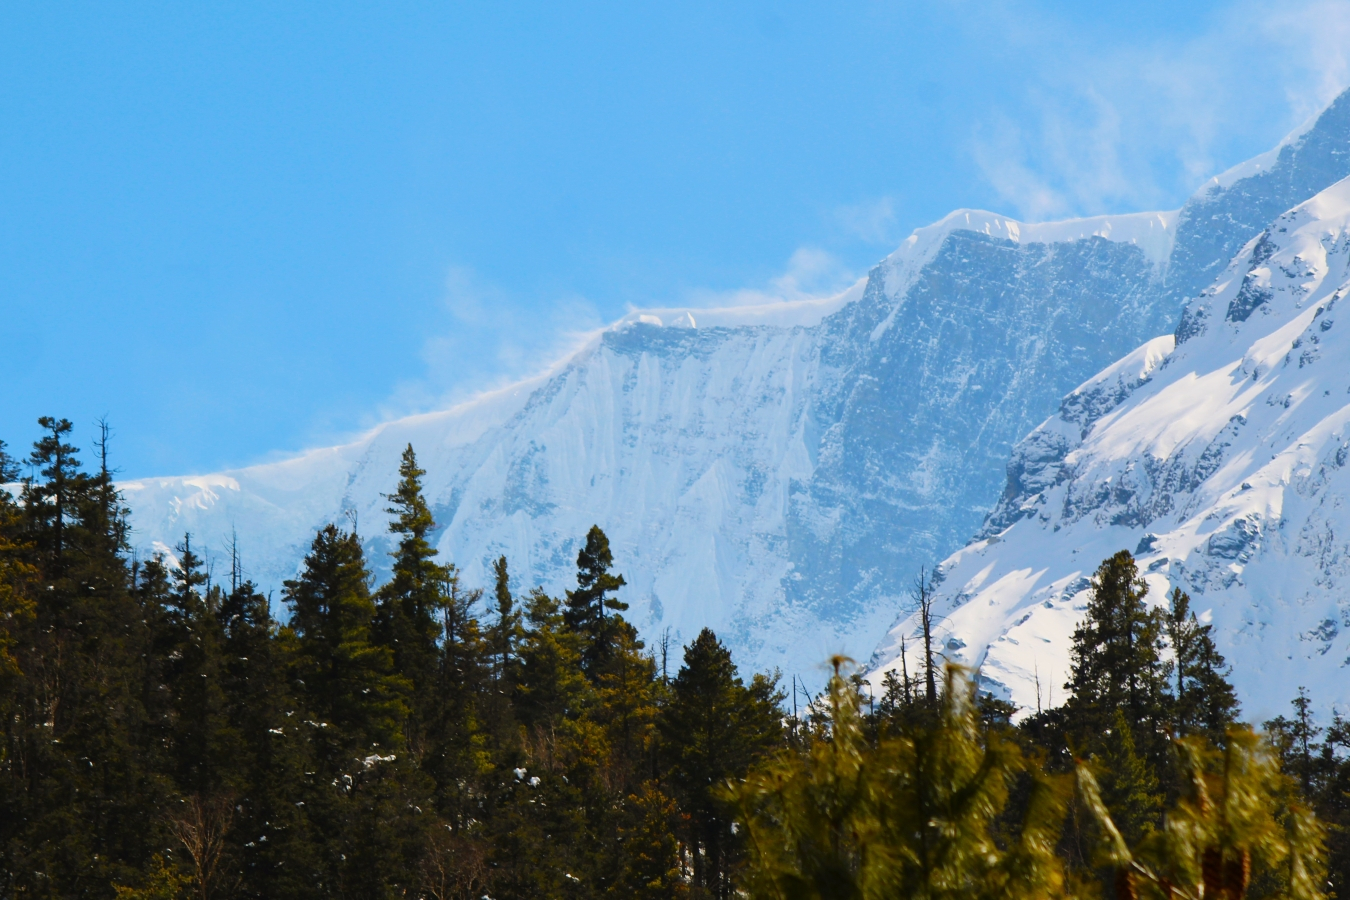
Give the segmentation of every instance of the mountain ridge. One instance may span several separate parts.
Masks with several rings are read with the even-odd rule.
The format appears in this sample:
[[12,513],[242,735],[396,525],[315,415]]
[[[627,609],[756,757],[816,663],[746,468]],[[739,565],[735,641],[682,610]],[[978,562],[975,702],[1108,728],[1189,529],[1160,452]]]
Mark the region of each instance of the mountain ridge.
[[[474,584],[487,584],[489,559],[507,554],[521,588],[568,586],[578,541],[592,523],[609,531],[635,621],[649,636],[669,628],[678,641],[712,625],[749,666],[818,676],[818,662],[836,651],[863,657],[892,620],[919,565],[944,557],[975,533],[1004,488],[1004,466],[1015,442],[1056,409],[1065,393],[1148,339],[1175,328],[1183,305],[1176,288],[1213,263],[1203,248],[1243,244],[1269,220],[1248,224],[1259,210],[1350,165],[1337,148],[1350,142],[1344,95],[1302,136],[1287,143],[1257,174],[1207,192],[1176,213],[1142,213],[1030,225],[988,212],[959,210],[917,232],[850,289],[832,298],[732,309],[639,310],[590,337],[583,348],[542,375],[448,410],[384,424],[353,442],[276,463],[211,475],[125,482],[140,553],[167,552],[186,530],[210,546],[238,529],[246,564],[266,588],[293,574],[314,528],[332,519],[356,524],[378,569],[386,564],[382,492],[392,489],[397,452],[411,441],[428,473],[427,491],[439,524],[437,546]],[[1209,216],[1220,235],[1195,239],[1195,221]]]
[[[939,640],[947,657],[980,670],[984,685],[1027,710],[1041,705],[1037,687],[1067,678],[1071,630],[1086,606],[1089,577],[1099,560],[1122,548],[1135,552],[1150,590],[1147,602],[1159,606],[1174,586],[1191,593],[1194,606],[1212,620],[1220,648],[1234,664],[1233,681],[1256,718],[1273,716],[1304,686],[1312,686],[1317,703],[1343,709],[1350,699],[1344,676],[1350,653],[1343,630],[1350,627],[1350,603],[1343,591],[1350,569],[1350,414],[1350,348],[1336,324],[1350,287],[1350,177],[1281,215],[1246,245],[1215,283],[1189,305],[1175,336],[1157,337],[1069,394],[1058,412],[1019,443],[1008,468],[1008,485],[979,538],[941,563]],[[899,666],[899,646],[918,626],[911,616],[898,622],[873,658],[873,681]]]

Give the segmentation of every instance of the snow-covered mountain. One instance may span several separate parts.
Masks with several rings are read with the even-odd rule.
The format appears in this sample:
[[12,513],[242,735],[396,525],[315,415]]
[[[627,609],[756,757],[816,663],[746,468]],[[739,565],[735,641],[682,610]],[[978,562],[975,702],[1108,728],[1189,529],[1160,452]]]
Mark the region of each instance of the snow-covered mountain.
[[[1070,393],[1055,415],[1018,444],[1008,468],[1007,488],[979,538],[941,564],[940,640],[948,657],[979,668],[986,684],[1025,708],[1047,703],[1068,677],[1070,636],[1088,601],[1088,577],[1103,558],[1123,548],[1134,552],[1150,586],[1149,601],[1163,606],[1168,590],[1179,585],[1211,619],[1249,714],[1261,718],[1283,710],[1300,685],[1308,685],[1319,705],[1350,703],[1350,336],[1350,216],[1350,178],[1277,218],[1246,245],[1214,283],[1189,305],[1176,332],[1147,342]],[[915,621],[899,622],[877,655],[873,679],[897,666],[901,637],[913,639]]]
[[250,576],[271,589],[294,572],[315,528],[330,520],[354,520],[378,564],[388,548],[381,495],[394,485],[398,454],[409,441],[417,448],[440,529],[438,547],[474,584],[487,582],[487,560],[507,554],[518,585],[562,589],[571,581],[578,541],[592,523],[609,532],[634,619],[650,636],[668,627],[676,641],[712,625],[748,666],[812,675],[830,652],[865,655],[893,619],[915,570],[961,547],[999,497],[1013,443],[1051,413],[1067,391],[1152,336],[1173,330],[1192,285],[1203,284],[1272,217],[1350,172],[1350,99],[1342,97],[1314,123],[1270,153],[1204,187],[1182,210],[1032,225],[965,209],[917,232],[853,288],[832,299],[719,310],[650,310],[617,322],[548,373],[453,409],[388,423],[346,446],[314,451],[284,462],[213,475],[148,479],[123,484],[143,551],[168,548],[190,530],[198,543],[221,548],[235,528]]

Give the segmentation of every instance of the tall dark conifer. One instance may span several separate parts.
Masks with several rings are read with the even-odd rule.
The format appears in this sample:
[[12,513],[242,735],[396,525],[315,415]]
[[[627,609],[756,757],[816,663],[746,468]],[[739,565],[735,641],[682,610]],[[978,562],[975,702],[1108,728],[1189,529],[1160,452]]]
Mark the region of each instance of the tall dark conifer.
[[757,675],[748,687],[743,683],[729,653],[711,630],[705,628],[685,650],[683,665],[671,684],[669,699],[659,717],[661,761],[686,818],[682,830],[693,871],[693,885],[720,900],[733,895],[733,871],[741,852],[740,839],[732,830],[733,810],[722,796],[724,784],[743,779],[752,765],[782,743],[780,699],[773,681]]
[[28,461],[38,477],[29,477],[24,484],[22,505],[30,521],[30,529],[38,549],[49,557],[48,568],[55,574],[62,570],[69,529],[78,523],[75,518],[78,497],[87,486],[87,476],[81,471],[77,456],[78,448],[66,442],[74,427],[69,420],[42,416],[38,423],[47,433],[35,443]]
[[625,584],[623,577],[611,573],[613,561],[608,538],[598,526],[592,526],[577,557],[577,589],[565,592],[567,600],[564,615],[566,624],[582,637],[583,645],[582,666],[589,672],[595,672],[609,651],[613,636],[608,613],[616,613],[628,610],[628,605],[610,595]]
[[392,650],[395,671],[412,686],[411,718],[407,728],[415,743],[422,742],[436,715],[439,662],[439,642],[441,638],[445,583],[450,574],[433,560],[438,553],[428,540],[435,523],[422,492],[421,481],[426,472],[418,466],[413,447],[409,444],[402,454],[397,490],[385,497],[392,503],[387,511],[392,517],[388,530],[396,536],[391,579],[378,593],[378,639]]
[[[1102,562],[1093,578],[1087,614],[1073,634],[1070,681],[1064,687],[1071,694],[1065,706],[1036,717],[1023,731],[1049,741],[1053,750],[1067,746],[1077,758],[1093,757],[1104,767],[1103,792],[1112,816],[1127,829],[1134,840],[1160,827],[1164,786],[1172,783],[1173,752],[1168,738],[1174,702],[1169,690],[1169,667],[1164,658],[1165,613],[1143,604],[1148,591],[1131,554],[1124,550]],[[1088,864],[1088,853],[1084,852],[1079,864]]]
[[412,890],[423,838],[423,821],[416,811],[432,801],[423,794],[404,740],[403,726],[409,715],[410,680],[395,671],[392,650],[373,641],[375,606],[369,590],[369,577],[359,539],[330,524],[318,532],[299,578],[285,582],[285,599],[292,612],[290,627],[295,636],[294,672],[300,710],[282,726],[283,737],[312,742],[316,761],[306,801],[306,820],[325,838],[321,871],[314,879],[325,896],[344,895],[371,897],[397,896]]
[[1228,672],[1224,658],[1218,651],[1212,636],[1212,625],[1200,623],[1190,607],[1190,597],[1179,588],[1173,588],[1166,620],[1166,634],[1174,655],[1175,699],[1174,728],[1181,735],[1203,733],[1216,742],[1222,742],[1227,728],[1237,720],[1239,706],[1234,689],[1227,679]]
[[1143,602],[1148,590],[1129,552],[1123,550],[1103,562],[1095,574],[1087,614],[1074,633],[1070,681],[1064,686],[1071,696],[1065,707],[1079,739],[1102,735],[1111,727],[1117,710],[1121,710],[1146,755],[1159,748],[1143,745],[1140,735],[1157,735],[1155,742],[1163,739],[1172,705],[1163,654],[1164,619],[1160,611],[1147,608]]
[[493,657],[493,678],[503,690],[509,692],[515,676],[517,647],[521,636],[521,613],[515,608],[515,601],[510,588],[510,578],[506,556],[501,556],[493,563],[495,612],[496,618],[488,633],[488,644]]
[[226,789],[221,778],[236,749],[232,738],[222,677],[223,630],[204,589],[208,579],[201,557],[193,549],[190,535],[175,548],[179,565],[171,571],[172,586],[158,648],[162,655],[166,682],[174,702],[173,744],[176,758],[175,776],[179,790],[188,796],[212,797]]
[[334,749],[335,761],[343,760],[350,753],[402,747],[401,723],[408,713],[409,681],[394,671],[392,650],[373,641],[375,606],[370,594],[363,552],[357,537],[328,524],[316,535],[299,578],[285,582],[284,598],[292,613],[289,625],[297,637],[295,669],[305,708],[332,726],[334,738],[350,748]]
[[141,685],[149,648],[147,628],[132,596],[121,536],[98,511],[118,501],[81,469],[68,420],[45,417],[39,421],[46,434],[35,443],[29,461],[32,469],[22,488],[22,513],[5,503],[2,517],[13,530],[0,539],[0,576],[31,595],[26,603],[11,594],[9,604],[19,615],[3,627],[20,629],[20,639],[12,644],[13,669],[22,675],[5,703],[10,709],[3,726],[4,749],[0,754],[0,870],[9,884],[0,883],[0,895],[74,896],[105,892],[110,880],[133,874],[164,835],[160,817],[166,792],[163,779],[155,775],[156,752],[144,743],[149,728]]

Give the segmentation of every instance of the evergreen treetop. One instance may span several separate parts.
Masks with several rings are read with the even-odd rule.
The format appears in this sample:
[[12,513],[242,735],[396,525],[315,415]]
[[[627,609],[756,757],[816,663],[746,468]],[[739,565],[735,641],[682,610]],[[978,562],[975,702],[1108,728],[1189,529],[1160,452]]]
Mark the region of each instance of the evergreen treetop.
[[592,526],[577,557],[577,589],[567,591],[564,619],[567,626],[584,638],[582,666],[589,672],[605,659],[611,639],[610,629],[606,623],[606,610],[617,613],[628,610],[629,605],[609,595],[626,584],[622,576],[611,573],[613,559],[608,538],[598,526]]
[[352,746],[394,748],[401,745],[400,725],[407,713],[408,681],[394,672],[391,650],[373,641],[375,606],[369,591],[369,577],[359,539],[331,524],[317,533],[299,578],[284,582],[284,598],[291,611],[289,627],[297,636],[297,670],[307,707],[348,739]]
[[1103,561],[1094,576],[1087,614],[1073,634],[1071,674],[1065,689],[1070,693],[1065,712],[1079,724],[1079,737],[1102,734],[1111,727],[1117,708],[1123,711],[1136,736],[1156,734],[1166,724],[1170,705],[1164,651],[1163,614],[1158,610],[1148,608],[1143,602],[1149,588],[1140,576],[1131,554],[1124,550]]
[[1203,733],[1216,742],[1221,742],[1229,726],[1235,722],[1239,711],[1239,705],[1234,691],[1228,680],[1224,657],[1218,651],[1213,638],[1211,625],[1200,623],[1191,608],[1189,596],[1179,588],[1174,588],[1169,598],[1170,607],[1166,617],[1166,634],[1174,656],[1175,690],[1174,728],[1179,735]]

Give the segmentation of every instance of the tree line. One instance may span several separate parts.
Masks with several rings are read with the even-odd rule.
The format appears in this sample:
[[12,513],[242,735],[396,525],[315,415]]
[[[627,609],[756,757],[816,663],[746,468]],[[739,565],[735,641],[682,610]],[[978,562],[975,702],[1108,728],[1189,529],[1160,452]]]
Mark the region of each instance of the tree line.
[[1066,704],[1024,715],[974,688],[968,674],[944,667],[931,646],[930,585],[920,581],[924,647],[914,673],[891,674],[875,699],[841,661],[827,691],[794,713],[774,673],[743,676],[714,633],[703,630],[671,668],[630,624],[606,534],[592,527],[577,556],[576,587],[560,596],[514,590],[506,558],[498,558],[488,590],[463,585],[454,564],[438,560],[417,457],[408,446],[387,496],[393,547],[390,579],[376,587],[360,535],[332,524],[317,531],[296,577],[282,587],[283,618],[246,577],[232,545],[228,580],[214,580],[189,534],[168,558],[137,559],[129,549],[128,511],[111,478],[106,428],[95,443],[96,467],[84,468],[67,420],[45,418],[25,468],[0,445],[0,482],[19,485],[16,497],[0,492],[0,897],[199,898],[655,898],[955,896],[1190,896],[1320,896],[1340,890],[1350,866],[1345,839],[1350,731],[1338,717],[1319,725],[1305,694],[1259,738],[1243,728],[1223,658],[1179,590],[1162,610],[1144,604],[1145,587],[1127,552],[1105,561],[1093,580],[1093,600],[1077,633]]

